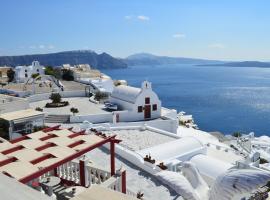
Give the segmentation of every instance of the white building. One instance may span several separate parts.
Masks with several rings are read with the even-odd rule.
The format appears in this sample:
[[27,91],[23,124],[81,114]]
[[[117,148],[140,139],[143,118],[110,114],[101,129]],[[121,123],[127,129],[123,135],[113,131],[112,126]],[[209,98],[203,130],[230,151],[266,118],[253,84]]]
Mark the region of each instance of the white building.
[[19,66],[15,67],[15,78],[16,82],[24,82],[34,74],[37,74],[44,75],[44,66],[41,66],[39,62],[38,61],[34,61],[33,60],[32,65],[28,66]]
[[137,121],[155,119],[161,117],[161,102],[158,97],[156,93],[152,90],[151,83],[145,80],[142,84],[141,88],[138,88],[122,85],[115,87],[110,97],[110,103],[116,104],[120,111],[115,111],[114,114],[114,122],[125,121]]

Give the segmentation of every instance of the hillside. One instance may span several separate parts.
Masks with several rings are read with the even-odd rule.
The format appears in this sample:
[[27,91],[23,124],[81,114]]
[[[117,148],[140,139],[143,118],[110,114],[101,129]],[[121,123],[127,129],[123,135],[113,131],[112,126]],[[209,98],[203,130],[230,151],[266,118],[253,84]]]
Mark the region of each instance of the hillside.
[[77,50],[79,51],[68,51],[55,53],[43,54],[30,55],[14,56],[0,56],[0,66],[6,65],[9,66],[27,65],[31,64],[33,60],[35,60],[39,61],[42,65],[47,66],[59,66],[63,64],[67,64],[67,63],[72,65],[77,64],[90,64],[93,68],[102,69],[111,69],[126,68],[127,64],[120,59],[115,58],[106,53],[98,54],[93,51],[83,51]]
[[125,59],[124,60],[129,66],[138,65],[155,65],[174,64],[192,64],[196,65],[201,64],[219,64],[224,63],[223,61],[213,60],[202,59],[190,58],[178,57],[158,56],[146,53],[138,53],[140,54],[136,54],[129,56]]

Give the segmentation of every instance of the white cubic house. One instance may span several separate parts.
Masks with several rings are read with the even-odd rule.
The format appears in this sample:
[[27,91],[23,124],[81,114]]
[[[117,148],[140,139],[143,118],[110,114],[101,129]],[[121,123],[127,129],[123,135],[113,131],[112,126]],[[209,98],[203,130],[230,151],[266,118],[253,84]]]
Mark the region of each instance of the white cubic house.
[[151,83],[145,80],[142,84],[141,88],[137,88],[129,86],[122,85],[115,87],[110,97],[109,103],[116,104],[119,110],[114,112],[114,122],[129,121],[139,121],[155,119],[161,117],[161,102],[156,93],[152,89]]
[[19,66],[15,67],[15,76],[16,82],[24,82],[34,74],[37,74],[44,75],[44,66],[41,66],[39,62],[38,61],[34,61],[33,60],[32,65],[28,66]]

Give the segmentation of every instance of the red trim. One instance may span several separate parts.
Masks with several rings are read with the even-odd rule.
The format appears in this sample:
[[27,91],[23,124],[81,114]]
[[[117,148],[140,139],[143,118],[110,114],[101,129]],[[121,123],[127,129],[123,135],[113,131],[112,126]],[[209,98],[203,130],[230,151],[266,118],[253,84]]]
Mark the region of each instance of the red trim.
[[58,168],[54,168],[53,173],[54,171],[54,176],[58,177],[56,176],[58,176],[57,169]]
[[79,162],[79,166],[80,172],[79,170],[80,174],[80,182],[81,186],[86,187],[85,182],[85,165],[84,161],[80,160]]
[[24,140],[28,139],[30,138],[26,135],[21,137],[8,141],[13,144]]
[[9,149],[2,151],[1,153],[5,155],[9,154],[14,152],[25,148],[24,146],[20,145],[19,146],[13,147]]
[[110,144],[110,151],[111,155],[110,153],[111,167],[111,176],[115,175],[115,145],[113,141],[111,141]]
[[68,162],[73,160],[74,159],[79,157],[90,151],[107,143],[108,142],[112,141],[116,136],[115,135],[110,137],[109,137],[103,140],[88,147],[73,154],[53,164],[38,171],[32,174],[26,176],[20,179],[19,181],[23,183],[26,183],[50,171],[57,167],[62,165]]
[[85,143],[86,142],[82,140],[78,140],[80,141],[77,141],[68,145],[69,148],[72,148],[81,144]]
[[0,162],[0,167],[1,167],[8,164],[16,161],[17,160],[19,160],[15,157],[12,157],[5,160],[1,161]]
[[5,175],[10,177],[13,178],[10,174],[4,171],[2,173]]
[[126,170],[124,170],[121,175],[122,183],[122,193],[126,194]]
[[50,134],[41,138],[38,139],[42,141],[43,141],[53,138],[58,137],[58,136],[54,134]]
[[72,134],[67,137],[72,138],[82,135],[85,135],[85,130],[75,133]]
[[43,161],[51,158],[55,158],[56,157],[51,154],[48,154],[44,155],[29,162],[32,163],[34,165]]
[[42,131],[46,133],[47,132],[49,132],[55,130],[59,130],[59,129],[61,125],[59,125],[55,126],[46,128],[45,127]]
[[47,144],[40,146],[34,149],[37,151],[41,151],[48,148],[55,146],[58,146],[56,144],[52,143],[47,143]]

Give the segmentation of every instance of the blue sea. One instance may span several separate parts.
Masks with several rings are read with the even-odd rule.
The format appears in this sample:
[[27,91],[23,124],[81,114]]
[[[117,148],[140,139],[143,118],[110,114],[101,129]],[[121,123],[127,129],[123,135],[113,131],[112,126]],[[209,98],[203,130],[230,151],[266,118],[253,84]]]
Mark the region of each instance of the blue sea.
[[188,114],[192,114],[196,122],[201,130],[210,131],[219,131],[226,134],[229,134],[236,131],[240,131],[244,133],[255,132],[256,135],[270,135],[270,69],[265,68],[239,67],[214,67],[186,65],[161,65],[157,66],[136,66],[125,69],[109,70],[103,70],[102,72],[109,75],[114,79],[123,79],[127,80],[129,85],[140,87],[142,81],[145,80],[151,81],[153,89],[159,96],[164,107],[172,108],[178,111],[184,111]]

